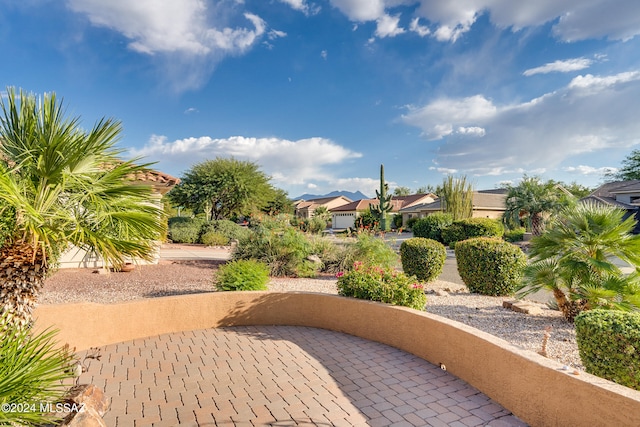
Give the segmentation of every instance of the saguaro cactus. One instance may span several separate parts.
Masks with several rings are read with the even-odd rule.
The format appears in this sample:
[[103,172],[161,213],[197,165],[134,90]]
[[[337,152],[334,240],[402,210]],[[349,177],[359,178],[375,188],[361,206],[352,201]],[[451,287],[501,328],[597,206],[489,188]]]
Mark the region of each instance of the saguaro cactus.
[[392,207],[391,200],[392,196],[391,194],[387,195],[388,185],[385,181],[384,176],[384,166],[385,165],[381,164],[380,171],[380,191],[376,190],[376,195],[379,202],[377,205],[370,204],[370,208],[371,212],[378,216],[381,230],[385,231],[389,229],[388,228],[386,218],[386,213],[391,211]]

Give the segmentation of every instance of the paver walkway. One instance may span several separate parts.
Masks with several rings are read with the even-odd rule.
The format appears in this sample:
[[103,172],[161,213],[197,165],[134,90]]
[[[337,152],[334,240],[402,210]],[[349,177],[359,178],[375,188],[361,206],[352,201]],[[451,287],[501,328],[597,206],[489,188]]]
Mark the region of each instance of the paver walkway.
[[392,347],[337,332],[303,327],[260,326],[212,329],[170,334],[102,347],[102,360],[93,360],[88,372],[82,375],[81,383],[89,382],[101,387],[112,400],[111,408],[105,417],[106,425],[124,427],[185,425],[190,426],[389,426],[525,426],[515,416],[466,383],[424,360]]

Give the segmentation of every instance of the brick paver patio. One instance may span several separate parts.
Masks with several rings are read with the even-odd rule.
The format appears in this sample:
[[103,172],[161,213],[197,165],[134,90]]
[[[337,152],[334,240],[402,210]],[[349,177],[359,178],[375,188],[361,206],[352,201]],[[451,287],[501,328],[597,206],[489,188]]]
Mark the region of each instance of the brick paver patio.
[[291,426],[295,425],[310,426],[521,426],[525,424],[479,391],[436,366],[398,349],[341,333],[305,327],[261,326],[212,329],[170,334],[103,347],[101,361],[93,360],[88,373],[82,374],[81,383],[92,383],[102,388],[112,400],[111,408],[105,417],[106,425],[119,427],[160,426]]

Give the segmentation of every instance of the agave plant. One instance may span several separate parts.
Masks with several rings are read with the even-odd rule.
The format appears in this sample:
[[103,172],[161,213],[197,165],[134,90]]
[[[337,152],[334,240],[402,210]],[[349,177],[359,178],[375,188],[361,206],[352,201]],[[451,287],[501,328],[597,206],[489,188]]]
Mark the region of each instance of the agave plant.
[[[632,217],[624,219],[624,211],[608,206],[591,203],[584,203],[568,207],[561,211],[559,215],[551,220],[548,230],[540,236],[533,238],[531,246],[531,262],[525,271],[525,279],[517,294],[521,297],[545,288],[552,292],[559,308],[567,320],[572,321],[580,311],[597,308],[627,310],[640,310],[640,279],[637,269],[640,264],[640,236],[631,234],[636,222]],[[622,263],[634,269],[633,273],[625,274],[621,268]]]
[[150,259],[163,230],[162,210],[153,200],[151,186],[134,185],[135,176],[149,166],[119,159],[122,151],[115,147],[121,127],[118,122],[108,119],[99,120],[89,132],[80,127],[78,118],[65,119],[63,107],[54,94],[45,94],[40,101],[33,95],[9,89],[6,100],[0,101],[0,215],[13,215],[12,229],[4,237],[5,241],[0,251],[0,315],[4,313],[10,321],[25,325],[30,324],[32,311],[45,276],[61,251],[72,245],[97,253],[109,264],[117,267],[123,264],[126,257]]
[[50,411],[63,397],[71,383],[75,372],[71,368],[75,360],[71,352],[66,348],[57,348],[54,339],[56,331],[48,330],[33,336],[30,331],[15,324],[7,323],[6,318],[0,318],[0,409],[0,425],[24,425],[29,426],[48,425],[53,421]]

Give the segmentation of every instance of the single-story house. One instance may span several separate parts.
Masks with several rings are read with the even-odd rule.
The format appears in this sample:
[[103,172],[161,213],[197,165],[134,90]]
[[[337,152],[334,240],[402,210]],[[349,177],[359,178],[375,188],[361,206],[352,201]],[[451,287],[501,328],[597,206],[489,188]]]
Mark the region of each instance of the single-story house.
[[[492,218],[497,219],[501,218],[506,209],[505,201],[507,191],[503,189],[495,189],[491,190],[486,190],[474,191],[472,197],[472,217]],[[433,202],[410,206],[399,210],[403,215],[403,225],[410,218],[419,218],[424,217],[430,214],[442,211],[442,200],[438,199]]]
[[[155,201],[160,205],[162,196],[168,192],[176,185],[180,182],[180,179],[158,171],[152,170],[146,170],[137,173],[133,178],[132,185],[150,185],[153,190]],[[103,260],[95,255],[84,250],[74,246],[64,253],[59,260],[59,268],[97,268],[105,266]],[[156,264],[159,259],[160,242],[158,242],[156,255],[151,263]],[[145,261],[137,260],[133,260],[139,263],[146,263]]]
[[631,180],[629,181],[621,181],[611,182],[604,184],[587,196],[579,201],[591,201],[600,204],[611,206],[625,210],[626,212],[624,216],[625,219],[634,215],[639,222],[633,232],[640,235],[640,180]]
[[312,199],[306,201],[304,200],[299,200],[294,202],[295,215],[299,218],[304,219],[308,219],[312,218],[316,209],[320,207],[326,207],[329,212],[332,209],[352,202],[352,200],[344,196],[337,196],[333,197],[329,197]]
[[[377,206],[380,201],[377,199],[362,199],[331,209],[332,219],[332,229],[344,229],[354,227],[356,219],[363,213],[369,210],[370,205]],[[403,208],[421,204],[433,202],[436,196],[433,194],[429,193],[427,194],[417,194],[406,196],[393,196],[391,200],[392,208],[391,213],[399,213]]]

